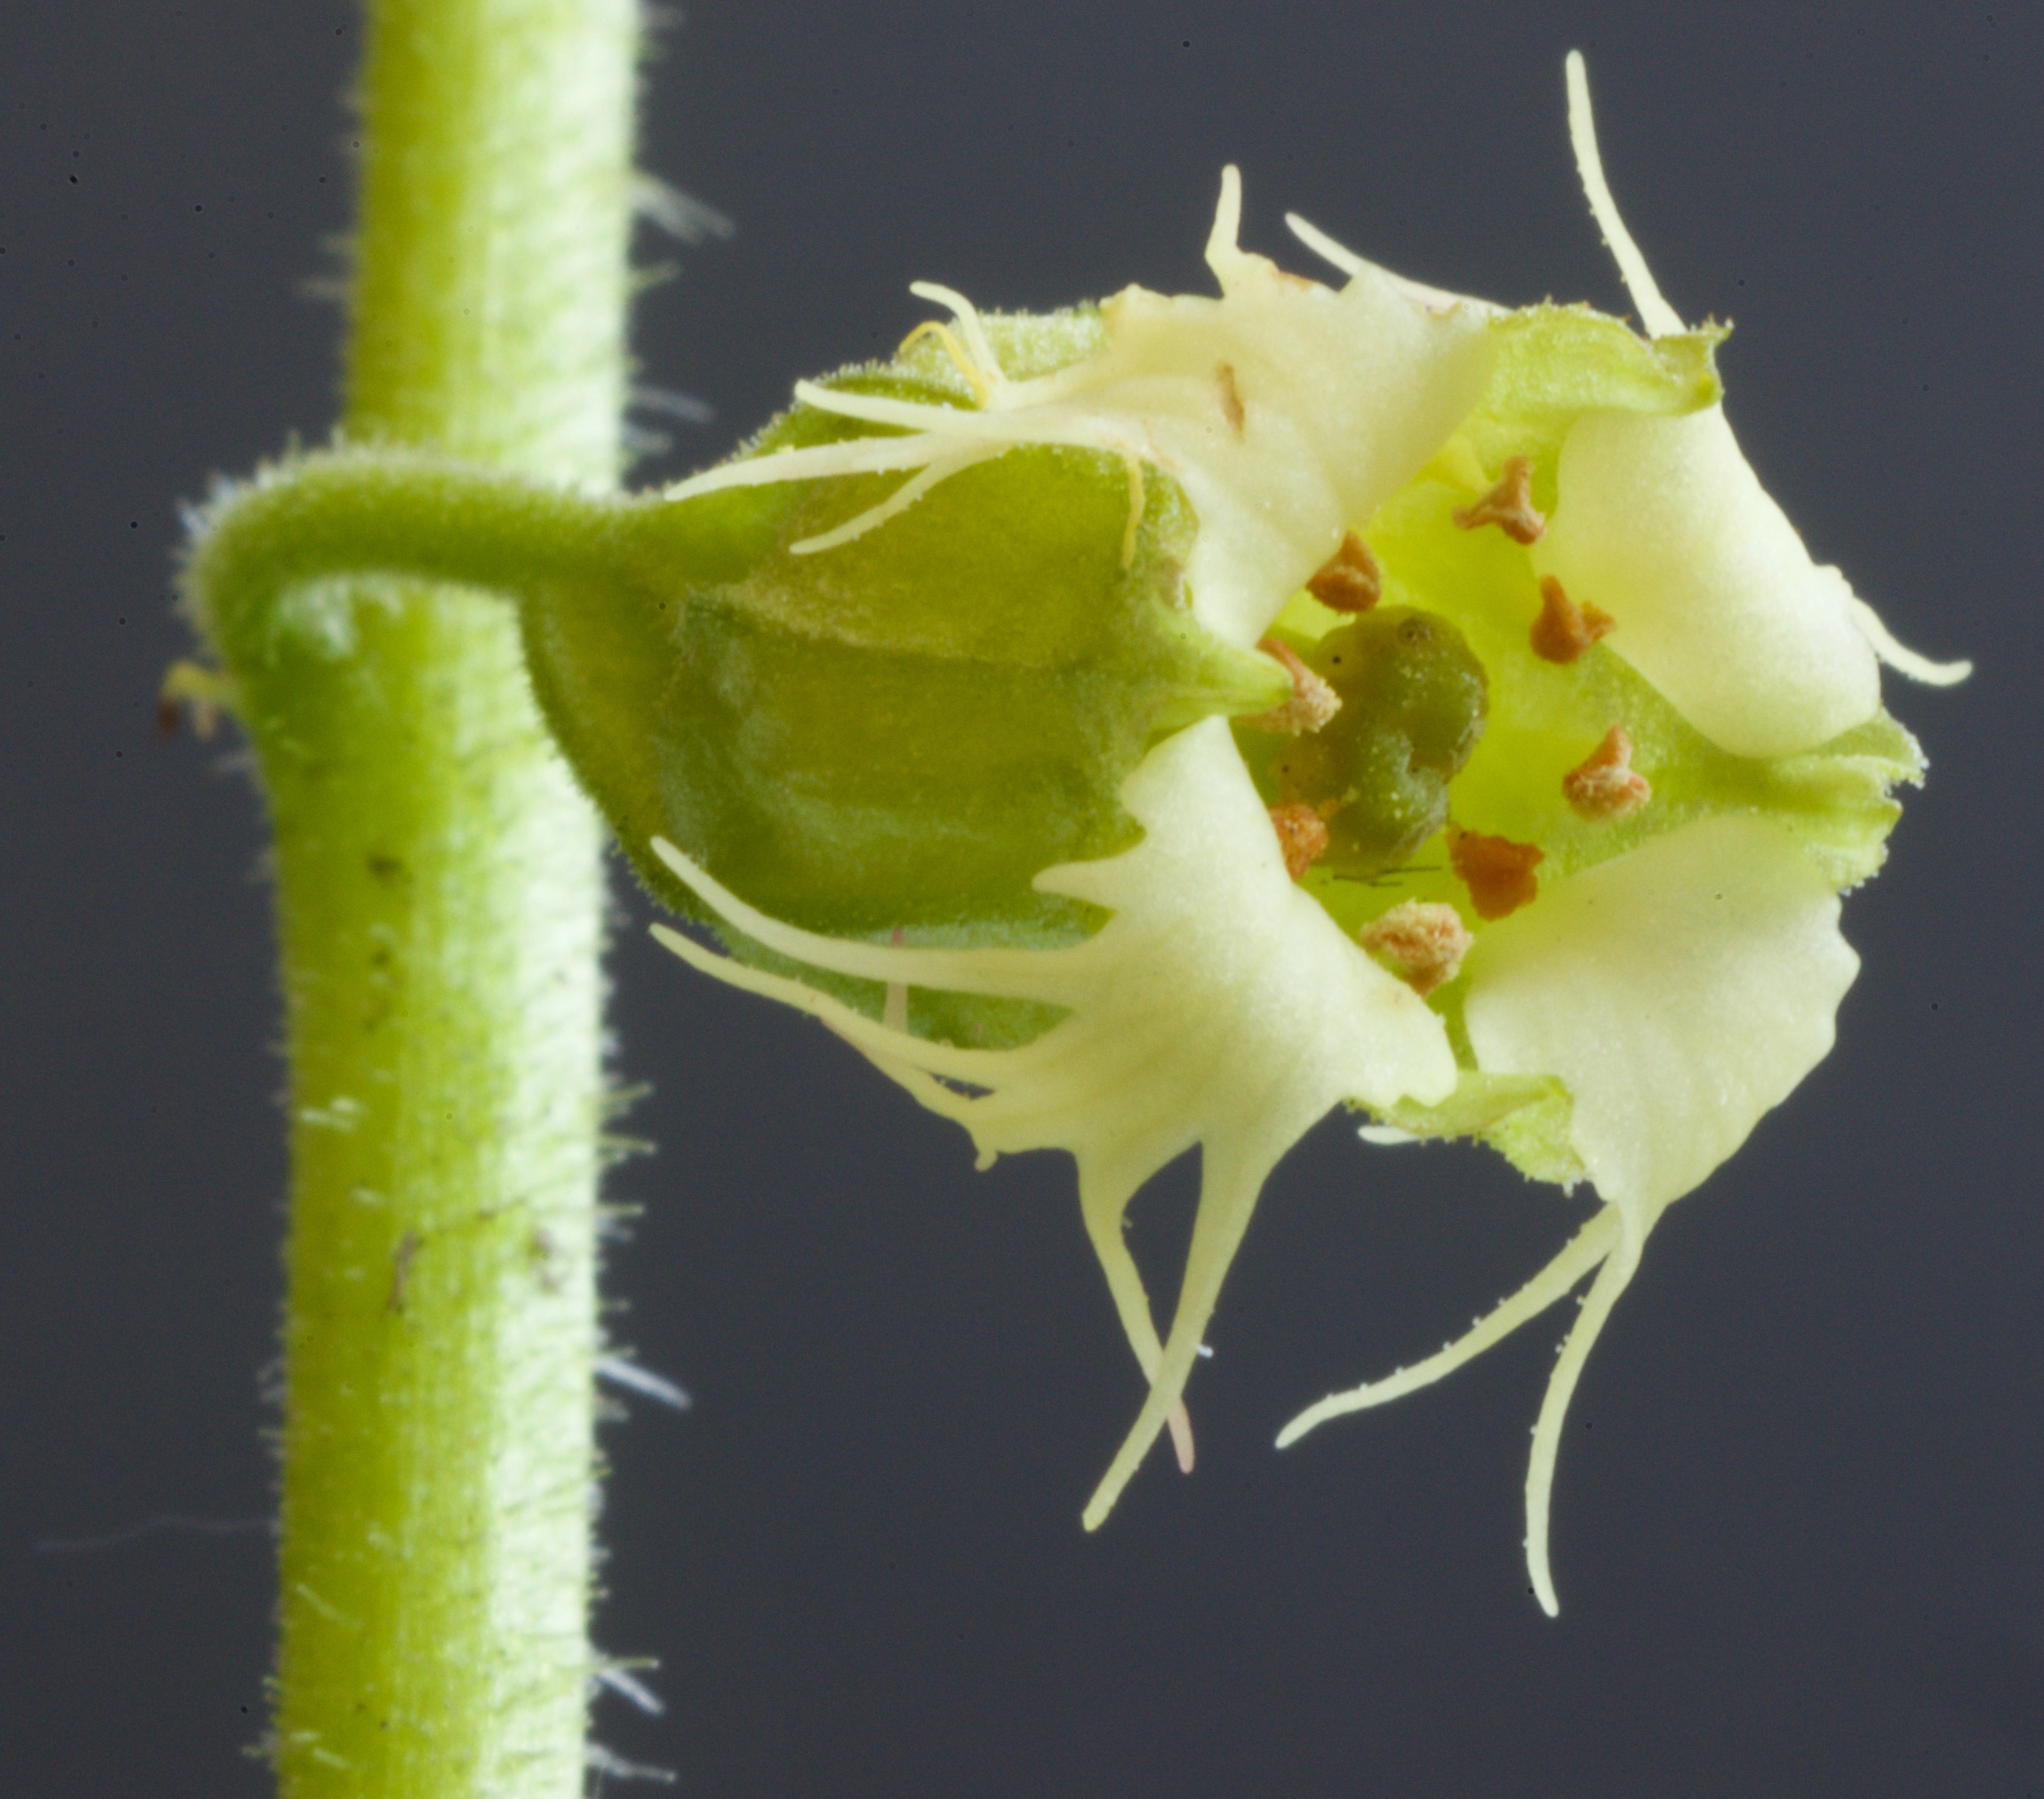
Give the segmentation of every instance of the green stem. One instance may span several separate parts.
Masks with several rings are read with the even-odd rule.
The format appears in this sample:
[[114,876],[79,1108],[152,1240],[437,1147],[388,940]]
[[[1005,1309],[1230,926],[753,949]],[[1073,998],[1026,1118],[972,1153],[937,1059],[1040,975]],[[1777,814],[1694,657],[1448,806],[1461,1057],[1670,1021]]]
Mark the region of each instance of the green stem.
[[352,636],[361,591],[342,583],[361,577],[453,583],[490,590],[513,603],[555,581],[611,591],[653,574],[642,542],[655,502],[574,492],[471,465],[400,450],[315,454],[295,459],[252,486],[235,490],[201,521],[184,577],[188,602],[209,637],[233,667],[268,665],[286,636],[309,633],[336,642]]
[[[595,1293],[602,886],[597,823],[550,744],[532,702],[512,609],[474,591],[382,582],[328,596],[302,615],[213,619],[261,766],[273,824],[289,1044],[291,1163],[275,1762],[290,1799],[568,1799],[582,1787]],[[363,189],[344,429],[350,443],[417,448],[588,490],[613,484],[622,388],[636,0],[374,0],[363,85]]]

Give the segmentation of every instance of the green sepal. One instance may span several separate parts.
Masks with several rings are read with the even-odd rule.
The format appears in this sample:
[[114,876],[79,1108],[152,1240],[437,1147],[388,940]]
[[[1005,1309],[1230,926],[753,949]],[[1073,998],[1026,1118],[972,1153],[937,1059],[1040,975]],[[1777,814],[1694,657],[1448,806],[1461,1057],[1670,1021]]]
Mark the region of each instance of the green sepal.
[[[538,583],[523,606],[529,663],[548,720],[648,888],[686,917],[700,908],[651,853],[655,836],[670,838],[762,911],[819,933],[932,943],[1049,944],[1074,940],[1098,927],[1093,909],[1034,889],[1043,868],[1115,854],[1136,835],[1117,798],[1128,773],[1158,738],[1201,717],[1263,711],[1287,697],[1289,681],[1270,659],[1220,644],[1193,620],[1181,579],[1197,524],[1179,489],[1153,468],[1126,567],[1130,478],[1118,457],[1074,448],[1024,448],[955,474],[907,511],[836,549],[797,556],[789,546],[835,528],[884,498],[903,478],[892,474],[725,490],[624,514],[605,581]],[[962,385],[919,344],[902,367],[855,369],[831,386],[928,404],[955,402]],[[1085,347],[1098,329],[1085,316],[989,321],[1005,359],[1022,370]],[[797,406],[745,447],[747,457],[845,439],[860,429],[837,416]],[[989,1040],[976,1017],[911,1021]],[[855,985],[845,995],[869,1010],[881,1001]]]
[[1507,313],[1489,328],[1495,353],[1484,398],[1451,440],[1448,456],[1461,444],[1486,473],[1493,475],[1508,456],[1526,456],[1534,463],[1533,498],[1543,510],[1554,504],[1556,459],[1569,428],[1586,411],[1612,410],[1662,416],[1690,413],[1718,402],[1723,394],[1715,356],[1730,328],[1711,324],[1687,333],[1648,340],[1585,305],[1558,306],[1549,303]]
[[1585,1170],[1569,1140],[1573,1105],[1567,1086],[1556,1077],[1490,1074],[1466,1069],[1450,1097],[1432,1107],[1408,1102],[1370,1110],[1377,1122],[1422,1138],[1472,1138],[1487,1142],[1531,1179],[1566,1187],[1585,1178]]

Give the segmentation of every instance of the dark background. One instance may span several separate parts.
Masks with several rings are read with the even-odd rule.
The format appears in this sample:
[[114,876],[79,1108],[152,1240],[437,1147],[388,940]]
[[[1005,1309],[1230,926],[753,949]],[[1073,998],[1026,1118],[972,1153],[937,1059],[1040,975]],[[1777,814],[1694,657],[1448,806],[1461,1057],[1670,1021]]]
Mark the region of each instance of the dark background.
[[[1443,1386],[1274,1454],[1270,1437],[1301,1404],[1434,1347],[1543,1260],[1579,1211],[1474,1151],[1368,1151],[1330,1122],[1279,1171],[1235,1271],[1193,1392],[1202,1466],[1188,1482],[1154,1460],[1097,1538],[1076,1517],[1139,1397],[1058,1157],[973,1174],[966,1144],[807,1022],[709,987],[653,951],[632,897],[613,959],[623,1070],[655,1086],[635,1122],[660,1148],[614,1182],[647,1209],[610,1270],[618,1336],[697,1399],[608,1426],[606,1650],[658,1655],[664,1718],[601,1701],[599,1737],[702,1794],[932,1796],[2034,1795],[2044,1791],[2044,1232],[2038,1217],[2039,341],[2039,12],[1979,6],[870,4],[697,0],[649,69],[646,160],[739,221],[639,310],[646,378],[702,396],[719,415],[644,472],[681,473],[765,417],[797,376],[886,348],[922,316],[912,278],[1024,308],[1144,284],[1193,290],[1220,163],[1244,166],[1250,244],[1318,274],[1281,231],[1288,206],[1401,271],[1496,298],[1625,300],[1584,209],[1565,139],[1562,54],[1586,49],[1616,190],[1677,309],[1737,319],[1724,362],[1745,445],[1820,558],[1839,559],[1905,639],[1981,665],[1957,693],[1890,689],[1934,769],[1846,928],[1866,959],[1834,1055],[1735,1162],[1664,1222],[1576,1400],[1556,1497],[1560,1621],[1539,1614],[1521,1567],[1523,1459],[1559,1322],[1546,1319]],[[174,1516],[226,1528],[266,1513],[282,1170],[262,830],[231,746],[152,740],[154,684],[186,640],[166,607],[176,502],[331,421],[338,313],[306,290],[335,272],[351,184],[341,93],[359,48],[350,6],[75,0],[0,33],[0,832],[8,1055],[0,1093],[0,1780],[10,1794],[255,1794],[271,1587],[264,1534],[169,1526],[98,1548],[37,1549]],[[1170,1253],[1191,1192],[1181,1169],[1137,1208],[1141,1251]]]

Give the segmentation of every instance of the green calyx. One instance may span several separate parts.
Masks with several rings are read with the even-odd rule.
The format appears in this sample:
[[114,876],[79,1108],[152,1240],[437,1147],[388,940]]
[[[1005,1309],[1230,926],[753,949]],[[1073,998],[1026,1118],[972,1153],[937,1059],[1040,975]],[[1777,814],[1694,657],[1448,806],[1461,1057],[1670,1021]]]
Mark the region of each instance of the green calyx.
[[[1158,739],[1204,717],[1264,711],[1285,698],[1287,678],[1268,658],[1221,644],[1193,618],[1181,574],[1197,526],[1180,490],[1152,467],[1135,483],[1121,459],[1094,451],[1026,447],[956,475],[883,526],[816,554],[793,548],[842,525],[901,484],[895,474],[724,489],[676,501],[577,495],[420,456],[361,450],[311,456],[277,467],[215,505],[190,554],[189,602],[228,665],[228,691],[259,735],[278,695],[352,642],[360,589],[335,586],[336,575],[419,575],[497,589],[517,599],[532,685],[557,740],[647,886],[684,917],[701,909],[651,851],[655,838],[671,840],[761,910],[818,932],[934,942],[1066,943],[1098,927],[1095,909],[1035,889],[1044,868],[1113,854],[1139,834],[1118,799],[1126,777]],[[893,363],[847,371],[832,386],[886,398],[949,404],[970,396],[937,346],[922,343]],[[1099,336],[1093,313],[989,321],[1009,368],[1035,374],[1084,354]],[[919,1025],[972,1041],[1007,1040],[1042,1028],[1037,1009],[918,994]],[[798,406],[744,447],[746,459],[866,434],[868,428]],[[843,982],[845,998],[877,1012],[880,990]],[[774,957],[736,940],[733,949],[771,966]]]
[[[759,909],[809,929],[845,936],[912,929],[975,940],[1063,941],[1090,928],[1085,909],[1033,889],[1044,867],[1113,853],[1135,835],[1117,801],[1121,782],[1158,737],[1205,715],[1261,710],[1284,698],[1285,677],[1264,658],[1224,647],[1198,626],[1185,605],[1181,575],[1196,525],[1178,489],[1151,472],[1125,560],[1132,486],[1120,461],[1095,452],[1024,448],[958,474],[884,526],[816,554],[790,548],[832,531],[884,498],[900,479],[886,475],[710,494],[648,515],[647,537],[667,536],[641,590],[624,601],[563,589],[541,590],[526,607],[532,666],[549,718],[650,886],[685,913],[694,902],[650,855],[652,838],[667,836]],[[845,422],[801,408],[778,421],[747,448],[752,456],[843,437]],[[928,402],[943,390],[891,371],[842,378],[855,390]],[[693,552],[708,515],[743,516],[714,565]]]

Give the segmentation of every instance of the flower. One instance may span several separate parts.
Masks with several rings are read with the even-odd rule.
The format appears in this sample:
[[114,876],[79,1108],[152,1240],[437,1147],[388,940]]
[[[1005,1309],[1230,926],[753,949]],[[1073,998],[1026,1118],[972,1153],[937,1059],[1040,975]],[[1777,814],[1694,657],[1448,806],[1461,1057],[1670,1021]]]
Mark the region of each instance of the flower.
[[[1304,1413],[1279,1440],[1434,1380],[1593,1277],[1542,1405],[1527,1483],[1529,1566],[1543,1605],[1557,1609],[1546,1550],[1548,1497],[1562,1418],[1585,1360],[1662,1210],[1704,1179],[1826,1053],[1858,960],[1838,933],[1839,894],[1879,866],[1896,782],[1921,778],[1915,744],[1880,708],[1877,655],[1928,678],[1958,678],[1896,647],[1835,570],[1816,566],[1740,453],[1719,403],[1716,327],[1688,331],[1656,290],[1611,200],[1596,156],[1580,57],[1570,58],[1571,127],[1586,188],[1650,335],[1577,306],[1508,309],[1390,275],[1297,218],[1293,232],[1347,277],[1338,289],[1304,280],[1238,248],[1240,181],[1228,169],[1207,255],[1220,298],[1125,291],[1034,336],[931,286],[954,323],[922,328],[897,359],[931,397],[802,382],[805,429],[669,490],[678,506],[736,490],[864,482],[824,528],[785,540],[786,559],[826,567],[975,470],[989,482],[1016,450],[1082,452],[1127,479],[1120,566],[1156,579],[1212,648],[1204,675],[1152,700],[1117,798],[1140,838],[1036,867],[1031,890],[1067,905],[1062,936],[954,926],[950,941],[909,944],[878,915],[828,933],[770,914],[703,845],[653,844],[662,869],[725,932],[729,955],[660,926],[661,940],[703,972],[815,1013],[928,1107],[969,1130],[982,1156],[1057,1147],[1075,1157],[1083,1216],[1150,1393],[1084,1514],[1095,1527],[1166,1428],[1191,1459],[1181,1395],[1263,1180],[1290,1144],[1338,1102],[1369,1110],[1368,1139],[1480,1136],[1537,1178],[1593,1185],[1603,1207],[1543,1273],[1440,1355]],[[1122,1238],[1123,1213],[1148,1176],[1196,1144],[1203,1149],[1202,1195],[1181,1286],[1162,1332]],[[960,1044],[941,1024],[1001,1001],[1006,1033]],[[1181,497],[1192,524],[1182,559],[1145,548]],[[843,581],[831,590],[835,621],[880,603]]]

